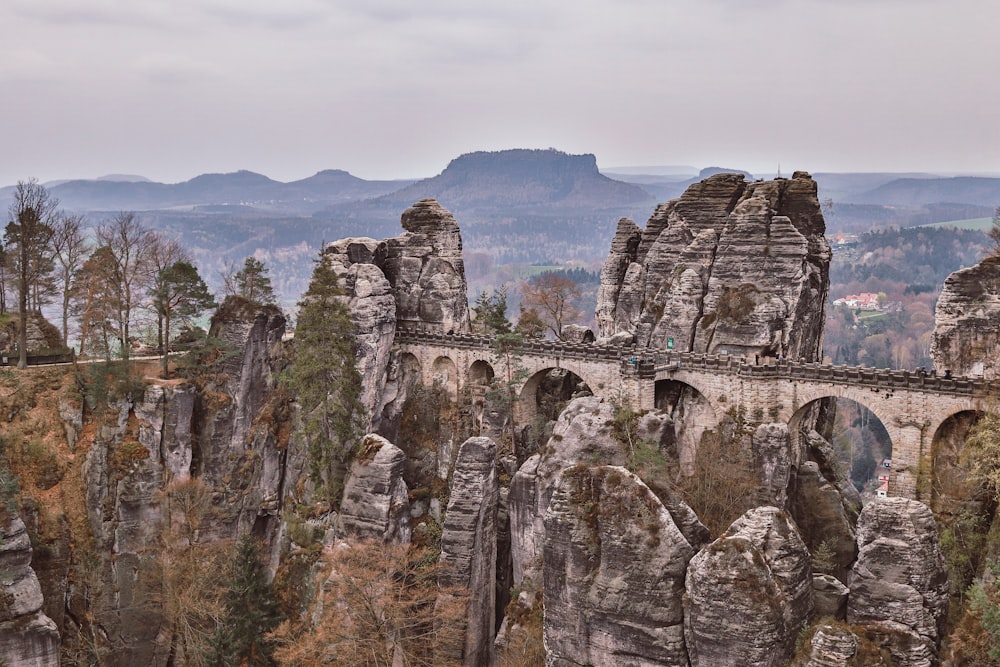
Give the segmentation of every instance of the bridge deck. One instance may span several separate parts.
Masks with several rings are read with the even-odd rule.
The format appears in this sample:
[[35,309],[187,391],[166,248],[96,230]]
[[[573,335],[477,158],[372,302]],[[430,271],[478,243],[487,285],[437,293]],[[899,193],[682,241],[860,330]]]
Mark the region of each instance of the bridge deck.
[[[705,371],[722,374],[747,376],[762,380],[801,380],[848,384],[855,386],[908,390],[913,392],[979,396],[1000,395],[1000,382],[968,377],[942,376],[921,370],[896,370],[785,361],[754,364],[745,358],[732,355],[715,355],[631,347],[616,347],[585,343],[573,344],[550,340],[525,340],[519,351],[524,355],[582,359],[620,363],[626,369],[645,377],[671,373],[680,369]],[[482,335],[427,333],[412,329],[399,329],[397,333],[397,342],[448,348],[491,350],[495,348],[495,337]]]

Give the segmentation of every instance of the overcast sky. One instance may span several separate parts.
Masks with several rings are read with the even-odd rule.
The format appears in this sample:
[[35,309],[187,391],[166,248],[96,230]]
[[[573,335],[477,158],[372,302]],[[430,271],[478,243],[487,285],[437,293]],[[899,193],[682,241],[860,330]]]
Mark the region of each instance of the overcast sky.
[[175,183],[202,173],[249,169],[286,182],[334,167],[370,180],[434,176],[459,154],[480,150],[554,147],[570,153],[595,153],[600,167],[680,164],[742,168],[764,176],[781,170],[1000,172],[1000,0],[980,0],[463,0],[4,0],[0,5],[0,185],[31,177],[47,180],[127,173]]

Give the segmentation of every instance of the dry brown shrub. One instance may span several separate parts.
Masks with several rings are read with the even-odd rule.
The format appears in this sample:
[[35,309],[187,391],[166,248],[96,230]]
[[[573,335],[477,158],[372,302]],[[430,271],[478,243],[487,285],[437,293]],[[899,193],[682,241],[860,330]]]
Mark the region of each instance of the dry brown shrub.
[[361,541],[351,545],[342,543],[323,552],[324,565],[317,576],[318,597],[312,614],[304,620],[297,618],[284,621],[269,637],[278,645],[275,656],[279,664],[288,667],[309,667],[316,665],[363,667],[391,667],[399,659],[405,665],[447,667],[460,664],[442,656],[451,651],[464,636],[464,596],[454,591],[442,591],[437,584],[440,566],[430,561],[427,550],[409,545],[389,545],[373,541]]

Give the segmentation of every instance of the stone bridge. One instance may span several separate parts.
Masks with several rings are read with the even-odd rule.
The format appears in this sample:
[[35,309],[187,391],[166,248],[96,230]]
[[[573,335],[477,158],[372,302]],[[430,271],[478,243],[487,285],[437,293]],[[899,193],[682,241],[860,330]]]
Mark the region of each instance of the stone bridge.
[[[517,364],[522,372],[515,385],[521,399],[534,398],[540,380],[552,369],[566,369],[584,381],[595,395],[627,403],[640,411],[657,407],[659,397],[678,387],[688,387],[704,400],[709,409],[692,415],[697,427],[713,430],[726,412],[741,408],[752,421],[786,422],[794,438],[800,437],[799,426],[811,406],[819,399],[834,397],[850,399],[869,409],[883,424],[893,444],[890,494],[916,497],[921,470],[928,471],[933,439],[951,418],[962,413],[984,411],[988,397],[1000,395],[1000,385],[973,378],[942,377],[920,371],[901,371],[768,360],[763,366],[737,356],[673,352],[538,340],[525,342],[518,350]],[[469,334],[425,333],[410,329],[397,331],[396,342],[404,369],[428,385],[439,381],[455,396],[460,388],[486,388],[495,376],[506,374],[506,364],[497,352],[494,338]],[[535,400],[519,400],[519,419],[525,424],[533,415]]]

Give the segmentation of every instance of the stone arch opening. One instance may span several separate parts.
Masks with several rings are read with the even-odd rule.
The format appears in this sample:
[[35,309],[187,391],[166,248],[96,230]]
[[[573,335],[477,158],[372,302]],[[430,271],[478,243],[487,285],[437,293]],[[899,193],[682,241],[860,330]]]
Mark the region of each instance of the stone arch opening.
[[[976,483],[969,479],[961,462],[962,453],[971,430],[984,415],[983,411],[970,409],[957,412],[944,419],[934,432],[931,440],[929,494],[929,503],[940,526],[942,541],[950,567],[950,578],[957,590],[965,590],[985,567],[989,541],[987,537],[995,520],[998,509],[992,494],[982,492]],[[949,557],[956,548],[962,551],[961,558]]]
[[431,372],[431,385],[439,385],[445,389],[452,400],[456,400],[458,395],[459,380],[458,369],[455,363],[450,357],[444,356],[439,356],[433,361]]
[[480,435],[485,435],[499,439],[504,425],[502,415],[494,410],[489,411],[489,419],[486,410],[487,393],[494,381],[495,372],[491,364],[483,360],[477,360],[470,365],[466,387],[471,405],[473,419]]
[[419,359],[413,354],[409,352],[403,352],[400,356],[398,364],[398,384],[402,387],[410,387],[416,384],[422,384],[422,371]]
[[521,436],[521,445],[519,449],[519,458],[525,458],[538,449],[548,438],[551,434],[553,424],[570,400],[578,397],[594,395],[591,388],[579,375],[569,369],[552,367],[540,370],[528,378],[520,392],[516,410],[516,416]]
[[469,384],[474,387],[488,387],[492,383],[495,376],[495,372],[491,364],[483,360],[477,360],[469,367],[468,380]]
[[960,462],[962,451],[970,431],[985,413],[978,410],[963,410],[949,416],[934,431],[931,441],[931,477],[930,500],[935,511],[950,512],[953,505],[976,495],[964,472]]
[[661,450],[673,452],[677,459],[681,473],[688,477],[694,474],[698,447],[706,431],[715,430],[719,424],[714,410],[706,396],[693,386],[682,381],[673,379],[660,379],[654,383],[654,407],[669,416],[672,423],[672,428],[667,429],[664,436],[667,441],[660,443]]
[[[833,396],[826,396],[809,401],[796,410],[789,422],[789,434],[801,461],[814,461],[826,478],[839,475],[841,479],[827,479],[831,484],[842,487],[848,483],[859,494],[858,501],[895,495],[892,455],[893,442],[882,420],[864,404],[849,398]],[[841,491],[854,495],[848,488]]]

